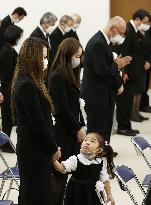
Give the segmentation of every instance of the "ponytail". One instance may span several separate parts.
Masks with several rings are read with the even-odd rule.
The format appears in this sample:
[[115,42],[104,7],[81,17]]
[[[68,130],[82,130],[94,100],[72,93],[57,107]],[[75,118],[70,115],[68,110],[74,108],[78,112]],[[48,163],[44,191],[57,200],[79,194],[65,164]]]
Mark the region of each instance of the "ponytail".
[[107,158],[107,169],[110,175],[113,177],[115,176],[113,169],[114,169],[113,155],[113,151],[112,147],[108,144],[109,145],[104,145],[103,151],[104,150],[102,154],[103,154],[103,156]]

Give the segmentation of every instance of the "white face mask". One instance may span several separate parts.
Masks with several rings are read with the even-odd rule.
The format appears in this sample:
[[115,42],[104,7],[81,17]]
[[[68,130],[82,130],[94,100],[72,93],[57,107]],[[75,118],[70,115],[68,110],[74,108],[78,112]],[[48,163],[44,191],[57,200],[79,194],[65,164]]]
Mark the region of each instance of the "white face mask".
[[80,64],[80,58],[77,58],[73,56],[71,61],[72,65],[72,67],[73,69],[78,67]]
[[54,26],[50,26],[46,29],[46,33],[47,33],[51,34],[56,27]]
[[46,70],[48,65],[48,60],[49,59],[45,58],[43,60],[43,70]]
[[79,28],[80,24],[76,23],[75,23],[73,27],[75,30]]
[[143,31],[148,31],[150,29],[150,25],[144,24],[142,23],[141,25],[137,27],[138,30]]
[[120,45],[121,44],[124,42],[125,39],[126,38],[118,34],[114,37],[111,37],[110,40],[111,43]]
[[13,19],[14,24],[15,23],[19,23],[20,21],[18,18],[17,19]]
[[67,26],[64,30],[65,33],[68,33],[71,29],[71,27]]

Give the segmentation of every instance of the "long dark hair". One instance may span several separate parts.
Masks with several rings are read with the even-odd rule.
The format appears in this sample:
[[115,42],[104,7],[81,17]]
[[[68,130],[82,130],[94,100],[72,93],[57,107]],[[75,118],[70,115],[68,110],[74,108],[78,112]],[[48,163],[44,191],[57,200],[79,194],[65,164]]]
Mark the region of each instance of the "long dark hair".
[[114,167],[113,156],[113,150],[111,146],[110,146],[106,140],[105,142],[103,138],[100,134],[96,133],[87,133],[90,134],[94,134],[97,139],[99,143],[101,149],[102,148],[103,150],[104,151],[96,155],[98,156],[95,157],[106,157],[107,159],[107,169],[109,174],[113,177],[115,176],[113,175],[115,175],[113,170],[115,166]]
[[74,69],[72,68],[71,61],[72,56],[77,52],[79,48],[82,48],[81,44],[76,39],[72,38],[68,38],[64,40],[63,40],[61,44],[59,45],[56,56],[52,65],[52,66],[51,70],[50,75],[52,75],[57,72],[59,72],[63,73],[68,81],[73,84],[77,87],[79,88],[80,84],[80,64],[78,68]]
[[49,103],[50,105],[51,110],[53,110],[53,107],[51,99],[44,83],[44,79],[43,62],[43,48],[47,46],[44,41],[43,41],[40,39],[31,37],[27,39],[26,39],[22,45],[18,56],[17,63],[13,79],[12,83],[11,94],[12,98],[11,99],[11,104],[14,116],[15,116],[15,110],[14,97],[16,90],[16,82],[19,77],[19,76],[23,75],[27,76],[31,78]]

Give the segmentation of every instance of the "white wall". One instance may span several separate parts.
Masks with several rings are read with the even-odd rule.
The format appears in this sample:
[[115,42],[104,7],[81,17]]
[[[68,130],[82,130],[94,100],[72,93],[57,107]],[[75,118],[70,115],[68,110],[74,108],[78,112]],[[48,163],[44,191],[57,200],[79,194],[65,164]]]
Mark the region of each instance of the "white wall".
[[91,36],[101,28],[105,25],[109,18],[109,1],[111,0],[37,0],[0,0],[0,19],[4,18],[4,17],[12,12],[16,7],[20,6],[24,8],[26,10],[28,14],[26,18],[21,22],[17,25],[24,29],[24,35],[22,41],[30,35],[30,34],[35,28],[38,24],[41,17],[45,12],[50,11],[54,13],[58,18],[65,14],[71,15],[72,13],[76,13],[80,14],[82,18],[82,22],[80,28],[79,27],[78,32],[80,39],[80,40],[83,46],[84,47]]

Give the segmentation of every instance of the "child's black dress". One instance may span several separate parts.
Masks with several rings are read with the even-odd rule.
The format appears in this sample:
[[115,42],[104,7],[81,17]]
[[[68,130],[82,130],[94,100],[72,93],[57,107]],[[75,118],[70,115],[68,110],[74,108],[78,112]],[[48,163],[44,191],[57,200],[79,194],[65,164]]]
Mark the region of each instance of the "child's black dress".
[[69,181],[66,189],[65,200],[65,205],[101,205],[101,203],[97,194],[95,190],[95,186],[97,181],[100,179],[100,171],[102,170],[103,164],[103,160],[101,163],[97,164],[84,165],[84,164],[80,162],[78,158],[77,159],[77,166],[76,170],[72,173],[72,176]]

